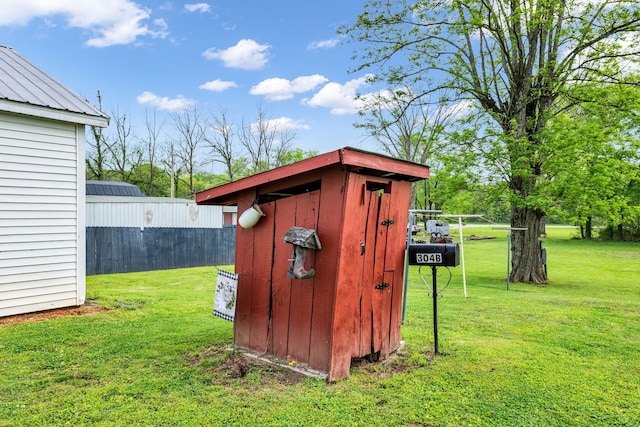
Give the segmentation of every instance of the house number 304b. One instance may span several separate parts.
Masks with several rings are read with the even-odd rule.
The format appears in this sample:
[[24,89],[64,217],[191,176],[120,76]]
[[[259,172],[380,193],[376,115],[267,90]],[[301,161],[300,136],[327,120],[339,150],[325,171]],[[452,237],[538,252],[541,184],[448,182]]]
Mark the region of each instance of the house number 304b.
[[442,262],[442,254],[440,253],[417,253],[416,256],[416,262],[420,264],[441,264]]

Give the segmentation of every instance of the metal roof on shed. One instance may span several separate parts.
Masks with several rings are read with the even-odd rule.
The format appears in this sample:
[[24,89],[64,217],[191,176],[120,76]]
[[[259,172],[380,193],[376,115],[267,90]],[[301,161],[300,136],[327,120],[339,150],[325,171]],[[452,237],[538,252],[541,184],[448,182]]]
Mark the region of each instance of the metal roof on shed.
[[138,186],[125,182],[103,181],[88,180],[86,183],[86,194],[91,195],[125,196],[134,197],[143,197],[144,195]]
[[[0,46],[0,102],[0,110],[12,112],[26,113],[25,107],[29,106],[38,107],[44,107],[62,112],[69,113],[80,123],[102,126],[108,126],[108,117],[86,100],[73,91],[54,79],[10,48],[5,46]],[[50,118],[44,112],[36,108],[30,114]],[[92,119],[88,121],[82,117],[88,116]]]

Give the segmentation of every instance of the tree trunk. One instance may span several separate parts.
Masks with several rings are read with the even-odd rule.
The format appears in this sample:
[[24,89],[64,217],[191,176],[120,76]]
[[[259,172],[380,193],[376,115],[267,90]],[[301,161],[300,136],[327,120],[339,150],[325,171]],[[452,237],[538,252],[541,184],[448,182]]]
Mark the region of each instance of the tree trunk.
[[592,217],[588,215],[587,220],[585,225],[586,231],[585,229],[585,234],[583,237],[589,240],[593,239],[592,238]]
[[622,223],[619,223],[617,227],[617,240],[622,241],[624,241],[624,228]]
[[409,209],[416,209],[417,189],[417,183],[412,183],[411,190],[410,204]]
[[537,284],[546,283],[548,279],[544,268],[540,246],[538,242],[538,233],[543,216],[541,212],[535,210],[527,207],[519,208],[512,208],[511,225],[512,228],[527,228],[524,231],[516,230],[511,231],[512,240],[511,244],[512,256],[512,271],[509,279],[513,282],[535,283]]

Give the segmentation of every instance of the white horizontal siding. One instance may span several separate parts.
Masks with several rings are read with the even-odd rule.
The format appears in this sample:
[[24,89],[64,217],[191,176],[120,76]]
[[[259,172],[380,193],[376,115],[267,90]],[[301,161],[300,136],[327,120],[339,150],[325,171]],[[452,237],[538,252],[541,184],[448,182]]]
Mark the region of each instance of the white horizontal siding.
[[[0,295],[4,295],[5,292],[9,292],[13,290],[18,283],[34,289],[46,285],[51,282],[63,278],[68,278],[71,282],[74,280],[75,274],[71,275],[68,269],[57,270],[53,269],[50,269],[46,271],[36,271],[28,270],[31,272],[13,275],[0,275]],[[0,316],[7,315],[0,313]]]
[[11,245],[15,243],[42,243],[43,247],[48,247],[47,243],[54,242],[67,242],[75,246],[74,241],[68,233],[65,234],[61,233],[37,233],[35,229],[31,234],[13,234],[0,235],[0,250],[6,250],[11,251]]
[[84,183],[78,181],[84,172],[82,168],[84,161],[79,139],[83,128],[73,124],[0,113],[0,316],[75,305],[84,300],[84,294],[79,295],[79,290],[84,291],[84,282],[79,283],[79,252],[85,250],[79,246],[80,233],[84,231],[84,218],[80,220],[78,209],[84,214],[79,202],[84,195]]
[[99,202],[99,197],[94,196],[87,199],[86,210],[86,227],[117,227],[160,228],[223,228],[223,206],[210,206],[198,205],[191,201],[186,200],[181,202],[177,202],[170,199],[163,201],[156,198],[149,198],[154,201],[146,202],[142,201],[143,198],[129,198],[132,202],[124,202],[112,201],[114,198],[105,198],[105,202]]
[[[50,257],[52,258],[40,259],[41,263],[35,264],[19,265],[8,267],[2,267],[3,277],[16,277],[27,271],[31,274],[59,272],[67,272],[71,271],[75,272],[75,258],[69,262],[56,262],[56,258]],[[22,279],[17,278],[14,282],[20,282]],[[12,289],[4,289],[4,293],[9,291]],[[0,279],[0,283],[2,283],[3,279]]]
[[[43,231],[41,227],[56,227],[59,231],[61,227],[72,227],[75,232],[77,223],[73,219],[66,217],[57,218],[51,217],[46,218],[39,221],[35,220],[32,218],[14,218],[7,218],[0,222],[0,228],[5,227],[18,229],[22,227],[26,228],[25,232],[33,230],[39,233]],[[17,232],[13,234],[20,234],[23,232]]]
[[[45,162],[38,164],[34,164],[39,167],[37,169],[33,169],[34,163],[20,162],[21,158],[2,155],[0,158],[0,170],[15,172],[28,171],[34,173],[34,177],[44,175],[65,177],[65,175],[74,180],[75,177],[68,168],[69,164],[65,165],[57,165],[49,162]],[[28,170],[30,166],[32,169]]]
[[50,295],[55,295],[56,299],[63,298],[73,298],[76,288],[74,283],[70,283],[66,285],[49,286],[38,288],[31,287],[20,290],[14,290],[3,294],[3,299],[0,303],[0,309],[10,306],[12,300],[23,300],[22,302],[35,303],[44,302],[48,300]]
[[[8,259],[21,257],[21,253],[25,251],[33,251],[43,249],[41,241],[37,241],[17,242],[13,242],[4,244],[0,244],[0,251],[5,259]],[[76,245],[72,240],[69,239],[65,240],[60,240],[48,241],[46,245],[46,249],[57,250],[61,250],[69,248],[73,248],[75,251]]]
[[26,204],[28,205],[20,206],[14,205],[10,207],[12,209],[0,210],[0,223],[2,223],[6,220],[15,219],[17,216],[15,212],[20,212],[20,215],[18,219],[29,220],[33,220],[33,219],[46,221],[52,219],[64,219],[69,217],[67,210],[55,210],[47,209],[45,210],[41,208],[36,210],[36,209],[29,210],[28,208],[33,208],[33,204]]
[[18,274],[24,271],[24,267],[30,267],[29,271],[50,271],[52,265],[56,265],[56,268],[63,266],[70,266],[75,269],[75,253],[59,254],[47,249],[37,252],[26,253],[21,254],[19,253],[11,259],[0,259],[0,268],[5,275]]
[[28,263],[32,262],[35,263],[39,262],[39,258],[50,258],[60,256],[75,256],[76,251],[75,246],[71,247],[67,246],[61,246],[63,247],[41,249],[40,247],[20,250],[14,250],[10,252],[0,252],[0,266],[3,263],[11,263],[15,265],[21,262],[22,259],[28,260],[24,263]]
[[[3,120],[3,134],[5,141],[4,146],[28,150],[45,149],[52,147],[57,152],[62,152],[75,153],[75,145],[70,143],[75,137],[75,133],[73,129],[64,124],[60,124],[53,122],[43,122],[36,127],[25,128],[23,119],[11,121]],[[28,145],[24,143],[28,141]]]
[[0,317],[8,316],[17,314],[30,313],[41,311],[74,306],[78,305],[76,297],[70,297],[68,296],[74,293],[66,294],[50,294],[41,302],[32,302],[32,300],[37,300],[41,299],[37,297],[31,298],[25,298],[14,300],[8,301],[14,304],[9,307],[5,308],[0,308]]
[[[46,288],[51,286],[55,286],[66,287],[75,283],[74,277],[70,276],[66,276],[62,275],[51,278],[47,283],[41,283],[40,286],[34,285],[31,281],[21,282],[14,283],[13,287],[13,291],[33,289],[37,289]],[[36,294],[42,294],[42,291],[38,290],[39,291],[33,292]]]

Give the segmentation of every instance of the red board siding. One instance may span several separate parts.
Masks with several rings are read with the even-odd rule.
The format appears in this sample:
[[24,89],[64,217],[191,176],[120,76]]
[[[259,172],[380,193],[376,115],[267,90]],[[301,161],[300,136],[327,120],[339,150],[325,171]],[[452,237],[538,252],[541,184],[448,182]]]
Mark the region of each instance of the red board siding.
[[[289,321],[288,357],[299,362],[308,364],[310,360],[310,345],[312,316],[314,299],[316,295],[316,278],[291,281],[291,305]],[[296,204],[294,225],[317,230],[317,225],[320,196],[320,192],[316,191],[294,197]],[[307,256],[306,269],[313,268],[317,271],[319,267],[316,262],[317,256],[317,251],[309,250]],[[319,235],[321,244],[324,244],[322,236]]]
[[295,222],[295,200],[291,198],[286,198],[277,201],[275,210],[277,218],[274,235],[274,253],[272,301],[272,327],[270,341],[270,353],[283,357],[287,357],[287,346],[289,331],[289,320],[291,300],[291,291],[292,281],[287,274],[293,246],[285,242],[281,238]]
[[253,253],[251,315],[250,338],[249,347],[255,350],[263,352],[267,351],[268,342],[267,341],[270,316],[271,290],[271,277],[273,254],[273,237],[275,221],[274,203],[260,204],[260,208],[265,215],[254,227]]
[[331,365],[333,330],[333,314],[336,303],[335,299],[337,274],[337,264],[340,254],[340,236],[343,225],[343,209],[345,174],[334,170],[323,176],[320,199],[317,231],[322,244],[322,249],[316,255],[317,270],[315,278],[311,328],[310,353],[309,365],[314,368],[329,373],[329,379],[336,378],[330,371]]
[[[239,244],[236,245],[235,263],[235,272],[239,275],[238,282],[236,309],[234,323],[234,341],[237,345],[248,348],[250,340],[250,331],[252,292],[253,259],[254,255],[253,247],[255,228],[247,229],[238,226],[236,230],[236,240]],[[243,212],[251,206],[255,197],[255,192],[247,191],[238,195],[238,213]]]

